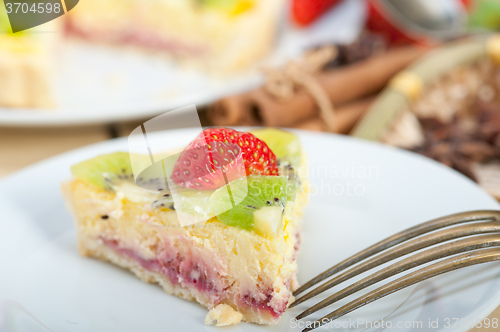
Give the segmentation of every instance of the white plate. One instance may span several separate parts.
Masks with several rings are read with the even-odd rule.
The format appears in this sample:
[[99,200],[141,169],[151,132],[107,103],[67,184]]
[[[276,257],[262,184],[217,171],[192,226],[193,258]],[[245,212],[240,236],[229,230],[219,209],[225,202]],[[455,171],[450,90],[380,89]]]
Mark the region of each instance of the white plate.
[[[199,305],[167,295],[157,286],[143,283],[126,271],[96,260],[80,257],[77,251],[73,221],[63,202],[59,184],[70,177],[69,169],[71,165],[99,154],[128,149],[126,140],[118,139],[83,148],[48,160],[30,167],[0,182],[0,210],[2,214],[0,225],[0,331],[46,331],[40,324],[52,331],[201,331],[222,331],[202,324],[206,310]],[[376,144],[338,136],[314,133],[299,132],[310,162],[312,193],[311,201],[304,218],[303,241],[299,262],[299,281],[303,283],[337,262],[394,233],[427,220],[448,214],[467,210],[500,208],[497,202],[467,178],[439,164],[418,155]],[[348,318],[397,322],[423,321],[424,327],[438,319],[441,327],[431,331],[465,331],[467,326],[445,329],[446,319],[461,319],[467,323],[484,318],[500,304],[500,265],[496,262],[468,268],[435,278],[417,287],[412,287],[373,303],[343,318],[338,322],[348,322]],[[298,331],[291,320],[303,307],[285,312],[278,326],[266,327],[243,323],[223,331]],[[181,130],[174,133],[180,144],[188,143],[197,132],[190,130]],[[148,136],[152,141],[165,139],[164,132]],[[428,331],[424,329],[392,328],[396,331]]]
[[[63,44],[58,56],[55,86],[58,106],[55,110],[13,109],[0,108],[0,126],[55,126],[118,122],[127,120],[149,118],[167,111],[194,103],[200,105],[212,102],[224,96],[248,90],[260,84],[262,79],[258,66],[247,72],[224,78],[217,78],[196,70],[177,66],[165,59],[128,50],[94,46],[84,43],[69,42]],[[364,4],[359,0],[345,2],[311,27],[306,29],[297,29],[285,23],[274,51],[262,64],[278,64],[301,53],[304,48],[328,42],[348,42],[356,37],[364,23]]]

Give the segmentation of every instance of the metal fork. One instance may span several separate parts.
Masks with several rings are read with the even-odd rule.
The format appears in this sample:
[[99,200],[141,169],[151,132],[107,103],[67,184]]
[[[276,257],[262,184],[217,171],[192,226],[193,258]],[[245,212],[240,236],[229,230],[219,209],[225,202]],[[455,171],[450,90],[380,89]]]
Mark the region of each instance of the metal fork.
[[[303,332],[310,331],[332,321],[381,298],[417,283],[454,270],[469,266],[500,260],[500,211],[492,210],[482,210],[459,213],[432,220],[407,229],[373,245],[332,267],[306,283],[294,292],[295,296],[313,287],[326,279],[333,277],[306,294],[296,299],[289,307],[294,307],[333,287],[362,273],[388,262],[428,247],[432,248],[407,257],[337,292],[298,315],[296,319],[301,319],[369,286],[388,278],[421,265],[444,258],[440,261],[407,274],[352,301],[309,325]],[[359,264],[344,272],[343,271],[355,264]]]

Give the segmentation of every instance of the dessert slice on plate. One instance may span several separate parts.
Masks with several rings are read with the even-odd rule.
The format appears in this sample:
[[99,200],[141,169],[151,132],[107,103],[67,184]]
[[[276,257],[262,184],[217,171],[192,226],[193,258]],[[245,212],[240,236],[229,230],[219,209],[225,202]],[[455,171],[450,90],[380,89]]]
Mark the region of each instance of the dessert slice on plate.
[[[54,106],[54,101],[51,75],[52,53],[56,48],[58,27],[56,22],[49,22],[40,27],[16,33],[12,33],[7,13],[4,9],[4,0],[0,0],[0,107],[33,108],[50,108]],[[40,33],[42,31],[50,33]]]
[[[275,324],[292,299],[292,291],[296,288],[297,252],[300,240],[299,223],[307,198],[305,172],[298,172],[304,163],[300,142],[294,134],[275,129],[263,129],[248,133],[222,128],[214,128],[205,130],[175,158],[165,159],[165,171],[170,180],[168,189],[161,188],[160,183],[164,179],[139,177],[135,183],[130,159],[149,161],[149,157],[118,153],[97,157],[74,166],[72,170],[74,178],[62,187],[76,219],[80,253],[84,255],[108,261],[130,270],[144,281],[160,284],[166,292],[188,300],[195,300],[212,311],[207,316],[206,323],[221,325],[235,324],[241,320],[263,324]],[[186,215],[193,215],[203,222],[182,227],[179,218]],[[242,158],[243,177],[236,176],[238,168],[233,154]],[[225,165],[224,182],[216,176],[221,164]],[[196,173],[201,169],[210,170],[200,178]]]
[[108,44],[120,44],[158,52],[197,64],[201,64],[208,69],[215,71],[231,71],[243,69],[263,57],[272,47],[278,26],[279,17],[283,12],[284,0],[156,0],[152,1],[132,0],[125,1],[121,0],[86,0],[79,3],[75,9],[68,13],[67,30],[71,35],[82,37],[87,40],[102,42]]

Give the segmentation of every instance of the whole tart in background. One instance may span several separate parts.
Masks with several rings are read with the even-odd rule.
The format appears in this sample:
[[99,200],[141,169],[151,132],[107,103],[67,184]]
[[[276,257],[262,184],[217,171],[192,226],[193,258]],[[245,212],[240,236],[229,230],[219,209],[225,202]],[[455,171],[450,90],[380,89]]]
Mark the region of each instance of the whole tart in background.
[[90,41],[114,45],[124,45],[144,50],[151,50],[217,72],[228,72],[243,69],[255,63],[269,51],[274,42],[279,20],[284,8],[284,0],[153,0],[149,1],[133,0],[87,0],[81,2],[76,8],[67,14],[66,29],[69,35],[78,36]]

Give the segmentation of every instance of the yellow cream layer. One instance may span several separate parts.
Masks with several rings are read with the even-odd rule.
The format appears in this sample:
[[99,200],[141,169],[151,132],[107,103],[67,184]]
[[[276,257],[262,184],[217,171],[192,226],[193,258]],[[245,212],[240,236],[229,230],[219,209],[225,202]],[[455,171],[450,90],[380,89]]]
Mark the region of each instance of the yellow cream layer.
[[[78,221],[78,232],[87,236],[96,237],[107,235],[120,240],[129,245],[145,259],[155,258],[156,254],[155,249],[160,243],[163,236],[169,236],[173,234],[186,236],[207,250],[217,249],[218,253],[225,257],[229,274],[239,275],[239,281],[251,285],[259,282],[259,277],[277,276],[284,281],[288,280],[297,267],[292,258],[296,241],[295,234],[298,220],[307,199],[305,190],[297,197],[296,204],[287,204],[284,220],[282,236],[276,239],[269,239],[245,230],[223,224],[215,217],[203,225],[180,227],[176,212],[168,209],[153,209],[152,204],[133,203],[125,197],[108,192],[81,180],[73,180],[69,185],[72,205]],[[104,221],[101,216],[109,216]]]

